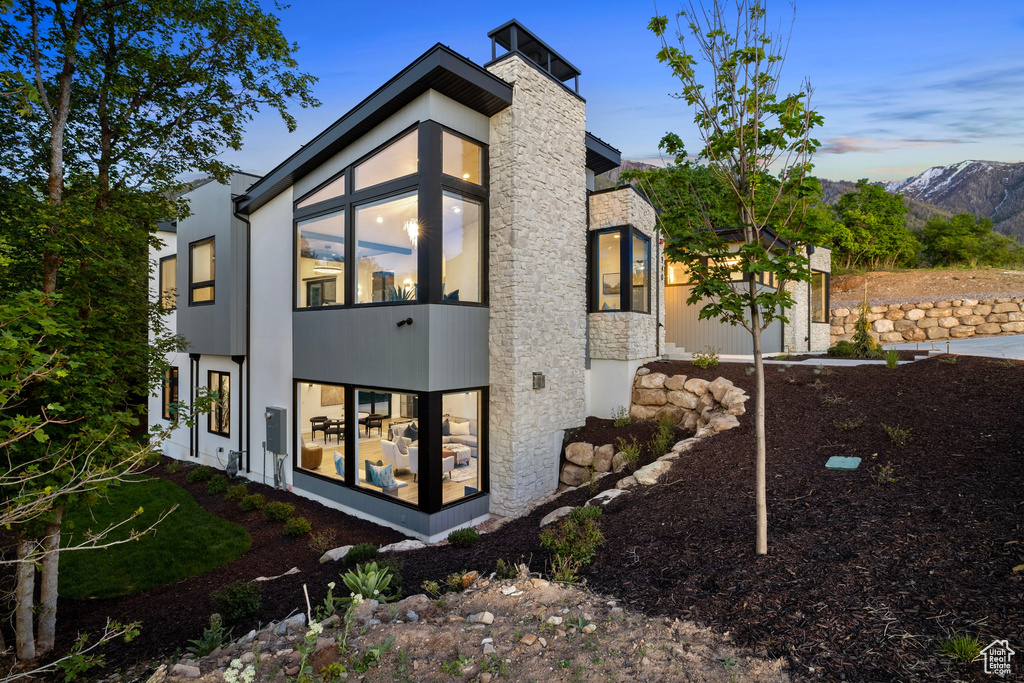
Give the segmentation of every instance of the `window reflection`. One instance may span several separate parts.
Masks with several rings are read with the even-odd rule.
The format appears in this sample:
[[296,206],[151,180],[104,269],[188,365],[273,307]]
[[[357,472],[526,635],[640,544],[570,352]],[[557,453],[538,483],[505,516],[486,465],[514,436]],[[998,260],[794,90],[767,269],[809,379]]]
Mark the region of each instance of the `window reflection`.
[[443,198],[443,238],[442,275],[443,299],[450,301],[460,301],[477,302],[481,301],[481,231],[482,203],[445,191]]
[[345,181],[344,174],[338,178],[299,202],[295,208],[303,208],[336,197],[345,195]]
[[416,191],[358,207],[355,215],[356,255],[358,265],[356,303],[366,303],[388,301],[414,301],[417,297],[417,252],[420,229],[418,221],[418,203]]
[[321,306],[344,303],[345,218],[343,210],[333,213],[298,222],[297,306],[301,308]]
[[481,391],[470,391],[444,394],[442,398],[443,415],[441,421],[442,448],[440,458],[442,473],[442,503],[447,504],[481,491],[481,472],[479,446]]
[[418,173],[418,130],[414,130],[385,148],[354,168],[354,190],[361,190],[394,179]]
[[481,184],[482,156],[482,148],[476,144],[445,131],[442,135],[442,173],[449,175],[477,184]]

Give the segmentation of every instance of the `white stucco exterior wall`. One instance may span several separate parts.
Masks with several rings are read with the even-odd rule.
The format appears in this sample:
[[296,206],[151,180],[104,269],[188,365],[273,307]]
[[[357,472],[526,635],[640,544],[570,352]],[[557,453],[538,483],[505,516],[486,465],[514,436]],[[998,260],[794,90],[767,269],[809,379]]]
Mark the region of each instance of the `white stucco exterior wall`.
[[[513,105],[490,119],[490,333],[490,480],[492,512],[505,515],[521,513],[533,501],[552,493],[557,485],[558,467],[564,429],[583,425],[585,418],[586,235],[585,102],[514,54],[488,67],[493,74],[514,85]],[[532,387],[532,372],[544,373],[547,386],[536,391]]]

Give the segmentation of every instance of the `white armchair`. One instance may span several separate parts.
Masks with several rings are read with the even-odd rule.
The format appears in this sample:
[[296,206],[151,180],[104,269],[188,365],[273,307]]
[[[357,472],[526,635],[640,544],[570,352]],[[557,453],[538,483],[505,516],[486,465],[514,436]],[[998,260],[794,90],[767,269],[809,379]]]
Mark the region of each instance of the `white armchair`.
[[414,476],[414,481],[416,481],[418,477],[418,446],[409,446],[408,451],[409,449],[409,465],[411,472]]
[[381,440],[380,444],[382,452],[382,458],[385,464],[391,464],[395,470],[399,469],[410,468],[410,455],[403,455],[399,450],[397,445],[391,441]]

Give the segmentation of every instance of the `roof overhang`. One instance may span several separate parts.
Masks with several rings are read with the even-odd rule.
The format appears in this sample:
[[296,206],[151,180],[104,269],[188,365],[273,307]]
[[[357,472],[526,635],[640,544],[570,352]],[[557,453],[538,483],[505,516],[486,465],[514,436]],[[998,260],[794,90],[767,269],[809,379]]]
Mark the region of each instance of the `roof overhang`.
[[247,193],[236,200],[237,213],[249,215],[337,153],[368,132],[420,95],[432,89],[490,118],[512,104],[513,91],[511,85],[445,46],[437,44],[252,186]]
[[590,169],[597,175],[611,170],[621,165],[621,152],[589,132],[585,132],[586,156],[586,167]]

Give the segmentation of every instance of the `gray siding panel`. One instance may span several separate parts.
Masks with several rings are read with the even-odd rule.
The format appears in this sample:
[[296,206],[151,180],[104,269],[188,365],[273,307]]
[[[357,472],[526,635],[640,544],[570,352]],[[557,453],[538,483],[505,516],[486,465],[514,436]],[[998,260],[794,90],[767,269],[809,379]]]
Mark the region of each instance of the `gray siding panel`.
[[295,471],[293,475],[293,485],[300,489],[404,528],[415,533],[430,535],[443,532],[487,514],[489,509],[489,496],[485,495],[462,504],[450,507],[432,515],[396,503],[335,484]]
[[[665,287],[666,325],[666,342],[673,343],[689,352],[700,351],[709,346],[717,350],[721,354],[752,354],[752,341],[749,332],[741,327],[722,323],[715,319],[699,320],[700,305],[690,306],[686,304],[691,288],[685,285]],[[776,320],[762,334],[762,348],[765,353],[782,352],[782,323]]]
[[[440,305],[401,305],[358,308],[299,311],[293,312],[293,362],[295,377],[301,379],[417,391],[434,391],[487,385],[489,364],[487,338],[488,308]],[[397,321],[412,317],[413,325],[397,326]]]

